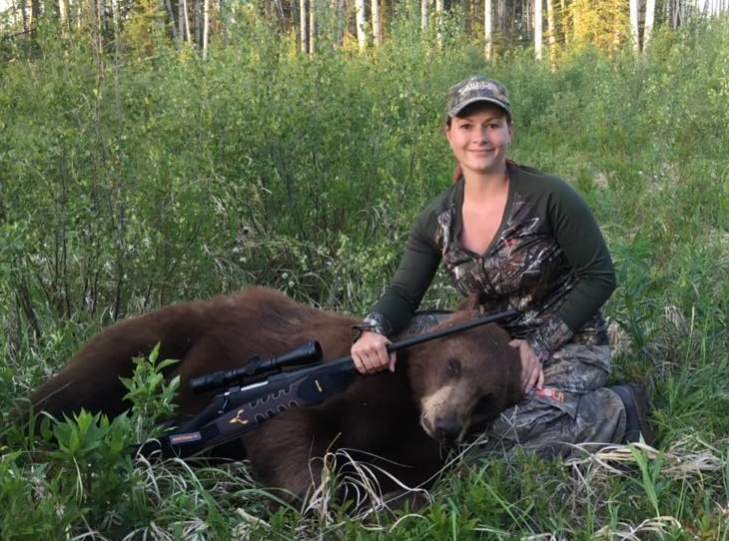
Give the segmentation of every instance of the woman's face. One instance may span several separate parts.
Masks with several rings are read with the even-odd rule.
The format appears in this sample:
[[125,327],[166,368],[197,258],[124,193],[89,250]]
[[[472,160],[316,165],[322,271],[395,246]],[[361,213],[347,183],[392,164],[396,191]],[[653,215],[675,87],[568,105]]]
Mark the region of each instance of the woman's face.
[[502,171],[506,160],[506,153],[511,143],[512,127],[505,112],[497,106],[480,104],[475,108],[466,110],[462,116],[452,118],[450,125],[446,131],[446,135],[456,159],[465,172],[471,172],[483,174]]

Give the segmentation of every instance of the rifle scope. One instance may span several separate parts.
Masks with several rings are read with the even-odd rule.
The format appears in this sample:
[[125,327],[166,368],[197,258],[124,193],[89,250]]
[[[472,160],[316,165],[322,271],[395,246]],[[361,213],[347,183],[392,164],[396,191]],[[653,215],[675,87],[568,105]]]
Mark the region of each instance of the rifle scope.
[[303,345],[280,356],[275,356],[265,359],[253,356],[244,367],[231,370],[214,372],[191,380],[190,385],[194,392],[198,393],[223,387],[246,378],[268,372],[279,371],[284,368],[308,364],[322,361],[323,357],[322,349],[318,341],[308,341]]

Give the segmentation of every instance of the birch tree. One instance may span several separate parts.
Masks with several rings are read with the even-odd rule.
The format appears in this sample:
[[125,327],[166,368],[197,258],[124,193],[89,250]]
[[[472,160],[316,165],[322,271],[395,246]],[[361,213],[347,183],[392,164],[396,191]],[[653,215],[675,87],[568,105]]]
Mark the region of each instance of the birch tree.
[[375,46],[381,46],[383,38],[382,29],[382,20],[379,2],[379,0],[372,0],[371,5],[371,13],[374,42]]
[[633,44],[633,48],[635,52],[640,52],[639,35],[639,29],[638,0],[630,0],[630,16],[631,38]]
[[190,26],[190,22],[188,6],[187,0],[181,0],[183,7],[183,13],[185,32],[186,39],[189,46],[192,46],[192,38]]
[[554,69],[557,53],[556,46],[557,48],[557,32],[555,20],[554,0],[546,0],[548,29],[548,43],[550,62]]
[[651,37],[653,29],[654,24],[655,12],[655,0],[647,0],[646,7],[644,28],[643,43],[643,49],[644,51]]
[[356,28],[358,43],[360,51],[365,50],[367,45],[366,25],[365,8],[365,0],[355,0],[356,18]]
[[421,28],[424,32],[428,29],[429,19],[429,12],[430,0],[421,0]]
[[58,0],[59,18],[60,23],[63,36],[66,35],[68,27],[68,7],[67,0]]
[[493,9],[492,0],[484,0],[484,28],[485,50],[485,56],[486,60],[492,60],[493,56]]
[[437,38],[437,42],[439,47],[443,47],[443,35],[442,28],[443,24],[444,4],[444,0],[436,0],[436,16]]
[[534,31],[535,57],[539,60],[541,60],[543,56],[543,11],[542,0],[534,0]]
[[300,39],[301,43],[300,48],[301,52],[305,54],[308,52],[308,28],[307,5],[307,0],[299,0],[299,8],[300,30]]
[[315,51],[317,34],[316,24],[317,20],[317,0],[309,0],[308,27],[308,54],[313,55]]
[[210,0],[204,0],[203,5],[203,25],[202,48],[202,57],[205,61],[207,57],[208,46],[209,30],[209,4]]

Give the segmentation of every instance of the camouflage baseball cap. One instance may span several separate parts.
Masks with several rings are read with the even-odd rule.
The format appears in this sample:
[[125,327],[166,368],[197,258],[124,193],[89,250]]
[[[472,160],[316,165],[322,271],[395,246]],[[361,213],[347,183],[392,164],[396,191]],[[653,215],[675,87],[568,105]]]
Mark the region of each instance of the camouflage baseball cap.
[[474,76],[451,87],[448,94],[447,113],[449,117],[457,116],[465,107],[475,102],[484,101],[492,103],[505,110],[510,118],[512,117],[512,112],[507,90],[500,82],[480,76]]

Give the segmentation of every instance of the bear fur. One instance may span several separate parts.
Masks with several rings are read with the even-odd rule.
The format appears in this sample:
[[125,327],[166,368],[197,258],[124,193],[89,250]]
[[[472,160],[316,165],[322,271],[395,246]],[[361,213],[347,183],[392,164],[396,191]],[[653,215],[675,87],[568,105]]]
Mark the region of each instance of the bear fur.
[[[290,409],[242,437],[243,446],[224,446],[221,452],[229,459],[249,458],[256,478],[268,486],[283,488],[299,498],[320,481],[323,455],[338,449],[351,450],[352,456],[378,466],[408,486],[420,485],[441,468],[446,454],[442,446],[447,437],[461,437],[473,426],[489,421],[520,398],[520,365],[517,352],[508,345],[509,336],[493,323],[399,352],[397,371],[358,377],[348,389],[317,406]],[[251,288],[239,294],[174,305],[148,314],[118,322],[88,342],[63,369],[35,391],[30,399],[36,411],[43,410],[57,417],[84,409],[116,416],[128,407],[123,400],[126,390],[118,378],[131,376],[133,369],[132,357],[147,355],[157,343],[161,343],[160,358],[175,358],[181,361],[168,369],[167,377],[180,376],[181,383],[176,403],[182,417],[198,414],[210,401],[214,393],[194,394],[189,385],[190,379],[218,370],[228,370],[242,366],[254,355],[265,357],[284,354],[309,340],[320,341],[326,361],[348,355],[354,334],[355,319],[298,304],[279,292],[265,288]],[[479,315],[474,306],[455,313],[444,325],[470,320]],[[383,490],[392,490],[396,486],[386,473],[377,475]]]

